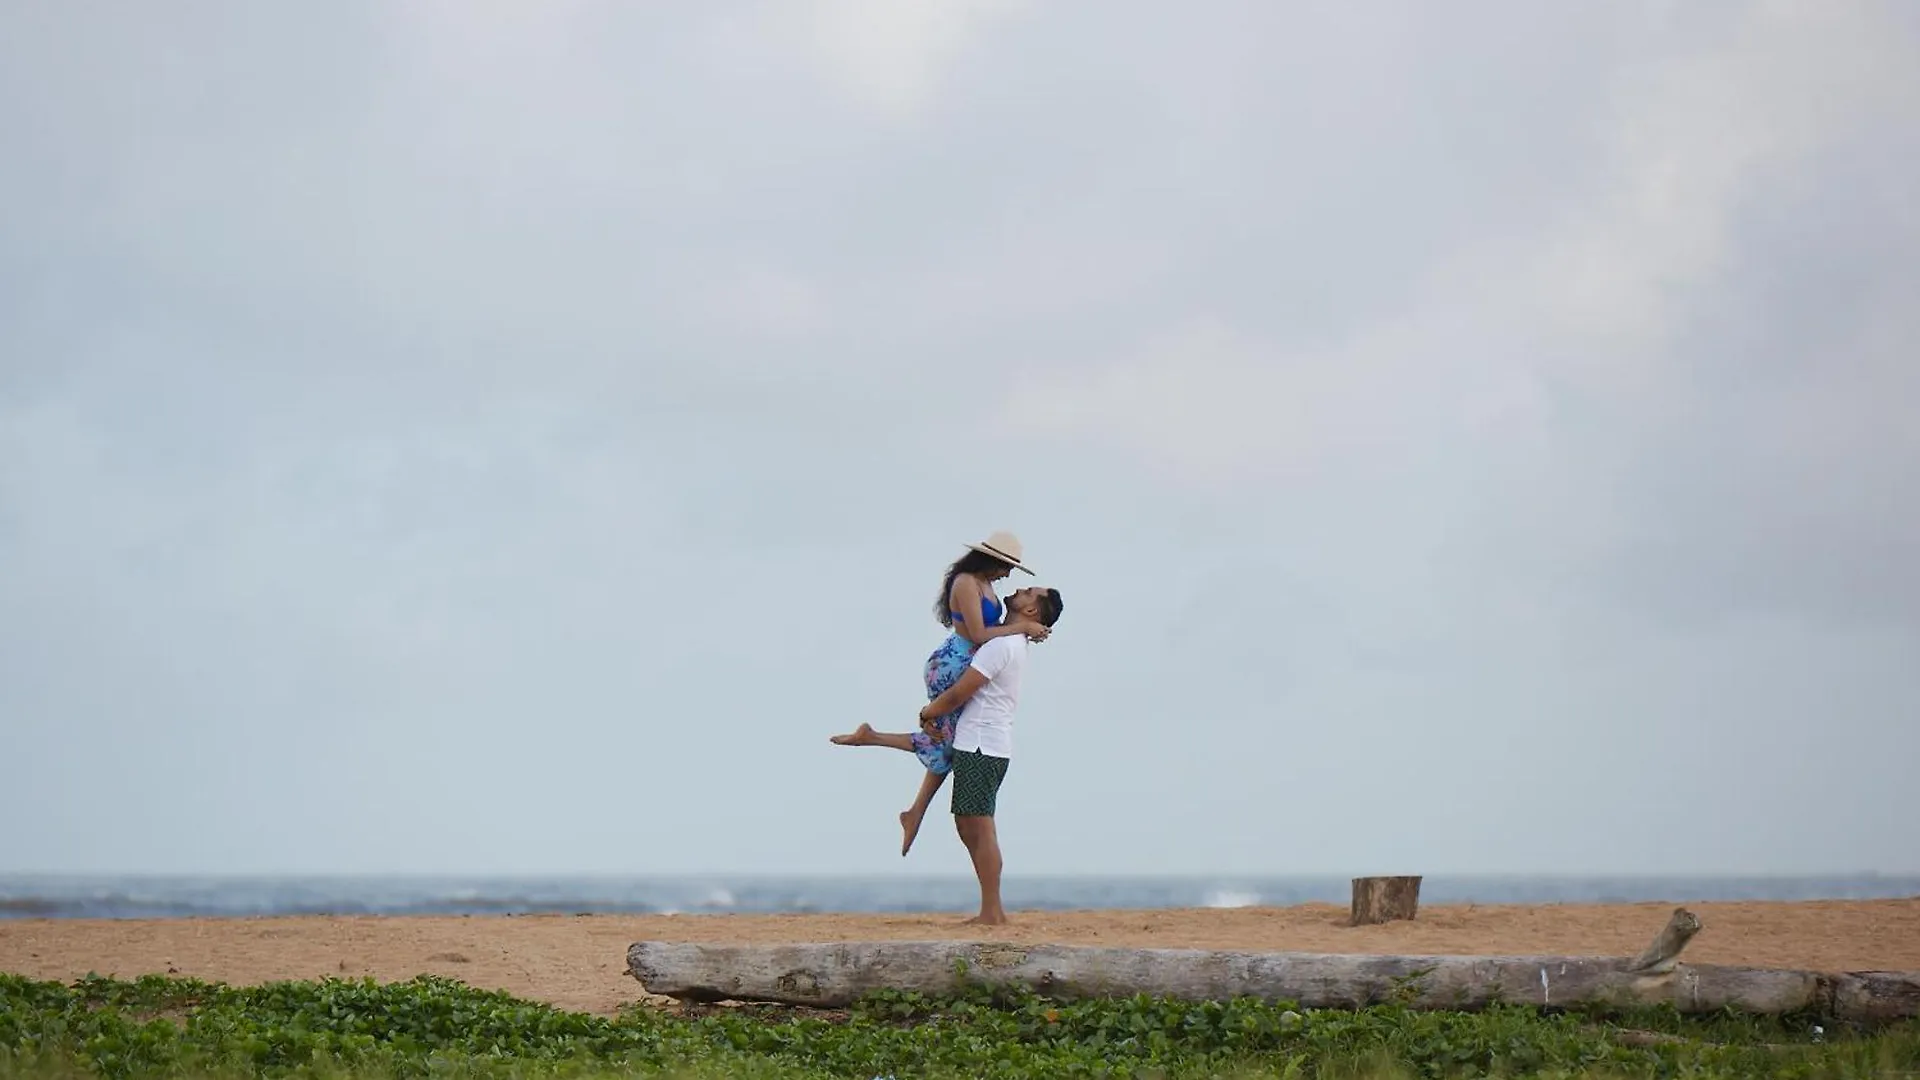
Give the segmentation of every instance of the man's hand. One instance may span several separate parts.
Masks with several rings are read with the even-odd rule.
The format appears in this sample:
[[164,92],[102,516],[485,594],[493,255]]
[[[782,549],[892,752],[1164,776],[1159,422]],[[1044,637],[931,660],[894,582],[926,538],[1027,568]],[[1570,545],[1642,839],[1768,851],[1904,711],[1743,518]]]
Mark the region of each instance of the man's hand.
[[929,716],[923,708],[920,718],[920,726],[927,735],[937,740],[941,737],[936,721],[938,716]]

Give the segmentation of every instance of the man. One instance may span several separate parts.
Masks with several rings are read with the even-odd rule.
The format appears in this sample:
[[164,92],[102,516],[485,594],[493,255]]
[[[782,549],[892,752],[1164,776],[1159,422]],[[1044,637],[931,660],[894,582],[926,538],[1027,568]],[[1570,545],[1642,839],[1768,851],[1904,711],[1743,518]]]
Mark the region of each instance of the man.
[[[996,925],[1008,922],[1000,896],[1002,860],[994,817],[998,791],[1009,768],[1012,749],[1012,727],[1028,652],[1028,638],[1015,634],[991,639],[977,649],[967,669],[954,684],[920,710],[920,721],[931,733],[933,720],[962,707],[954,732],[951,807],[958,832],[971,857],[981,892],[980,912],[970,923]],[[1008,611],[1052,627],[1064,609],[1059,590],[1030,587],[1014,592],[1006,601]]]
[[[1007,771],[1011,755],[1011,724],[1018,700],[1029,641],[1024,635],[1014,634],[991,639],[976,650],[967,668],[952,686],[921,709],[920,723],[933,734],[933,719],[961,709],[954,736],[952,809],[960,837],[970,853],[981,888],[981,910],[972,923],[997,924],[1008,922],[1000,898],[1001,859],[994,819],[997,792]],[[1059,590],[1029,586],[1006,598],[1006,618],[1028,618],[1051,628],[1064,610]],[[863,722],[853,733],[830,737],[833,744],[847,746],[880,746],[916,753],[908,733],[878,732]],[[911,811],[900,816],[908,844],[919,820],[909,821]]]

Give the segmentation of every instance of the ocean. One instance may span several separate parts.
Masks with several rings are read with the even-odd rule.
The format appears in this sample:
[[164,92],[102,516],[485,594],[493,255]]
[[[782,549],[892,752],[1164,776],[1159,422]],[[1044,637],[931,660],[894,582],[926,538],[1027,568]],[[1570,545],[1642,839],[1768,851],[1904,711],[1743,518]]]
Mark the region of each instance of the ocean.
[[[319,914],[392,915],[471,915],[621,913],[917,913],[969,911],[978,898],[967,877],[758,876],[743,874],[651,876],[92,876],[0,874],[0,918],[172,918]],[[1429,876],[1422,882],[1422,903],[1601,903],[1920,898],[1920,876],[1859,874],[1832,876],[1677,877],[1671,876]],[[1278,906],[1312,902],[1347,903],[1351,885],[1346,877],[1196,875],[1010,877],[1002,884],[1005,903],[1014,910]]]

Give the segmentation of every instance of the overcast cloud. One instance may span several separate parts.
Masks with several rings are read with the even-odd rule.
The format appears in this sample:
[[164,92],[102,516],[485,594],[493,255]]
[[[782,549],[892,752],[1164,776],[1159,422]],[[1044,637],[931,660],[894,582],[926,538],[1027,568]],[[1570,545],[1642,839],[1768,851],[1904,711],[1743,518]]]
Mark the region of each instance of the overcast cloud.
[[1920,10],[1908,1],[1374,4],[783,0],[754,3],[0,3],[0,821],[0,871],[965,872],[965,854],[944,830],[903,865],[892,819],[919,779],[907,757],[826,744],[852,724],[911,725],[940,573],[964,541],[1008,527],[1068,604],[1057,635],[1035,653],[1002,813],[1009,872],[1776,872],[1920,870],[1920,572],[1920,123]]

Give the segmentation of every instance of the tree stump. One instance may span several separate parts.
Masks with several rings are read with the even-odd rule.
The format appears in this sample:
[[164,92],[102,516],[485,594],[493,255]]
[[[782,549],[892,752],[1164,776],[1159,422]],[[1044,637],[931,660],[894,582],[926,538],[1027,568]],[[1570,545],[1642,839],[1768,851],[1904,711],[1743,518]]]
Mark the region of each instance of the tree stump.
[[1396,920],[1412,920],[1416,917],[1421,876],[1368,877],[1352,879],[1351,925],[1357,926],[1375,924]]

